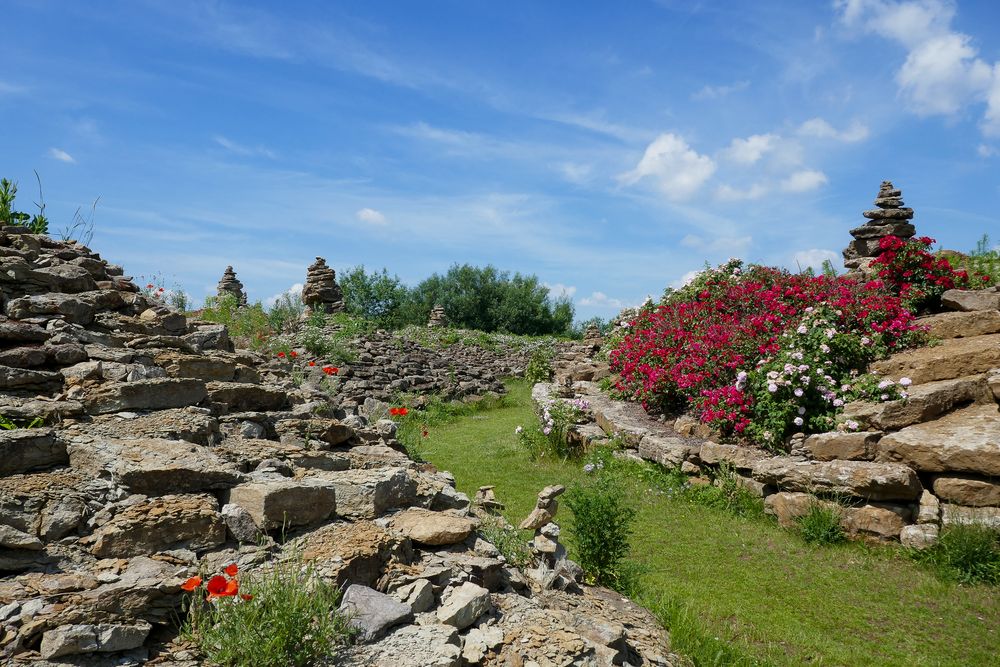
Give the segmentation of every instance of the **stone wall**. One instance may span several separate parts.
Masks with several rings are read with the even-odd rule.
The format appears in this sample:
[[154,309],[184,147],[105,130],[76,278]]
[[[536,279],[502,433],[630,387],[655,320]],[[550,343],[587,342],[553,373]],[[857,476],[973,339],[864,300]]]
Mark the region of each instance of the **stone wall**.
[[[323,577],[346,590],[344,604],[359,631],[359,644],[341,653],[339,664],[405,667],[516,664],[676,664],[664,632],[647,612],[604,590],[569,581],[566,590],[548,589],[509,564],[477,531],[483,512],[456,490],[451,475],[409,459],[395,437],[393,421],[372,421],[347,411],[403,379],[410,389],[431,391],[437,363],[422,351],[375,338],[344,378],[345,399],[291,372],[287,363],[232,348],[224,326],[191,320],[144,296],[122,272],[82,246],[3,227],[0,232],[0,414],[30,428],[0,431],[0,661],[10,665],[200,665],[204,660],[190,645],[177,641],[175,623],[186,578],[237,563],[243,578],[273,562],[302,557]],[[456,383],[458,393],[496,389],[495,379],[474,374]],[[396,358],[387,371],[380,366],[390,355]]]

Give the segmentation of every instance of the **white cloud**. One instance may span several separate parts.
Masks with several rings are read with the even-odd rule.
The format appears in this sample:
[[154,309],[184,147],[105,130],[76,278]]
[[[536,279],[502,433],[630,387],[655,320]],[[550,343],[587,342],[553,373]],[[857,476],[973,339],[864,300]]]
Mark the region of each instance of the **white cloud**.
[[848,143],[861,141],[869,137],[869,129],[862,123],[855,121],[843,131],[838,131],[828,122],[824,119],[818,117],[805,121],[798,129],[798,134],[804,136],[836,140]]
[[764,184],[756,183],[745,189],[736,188],[727,184],[723,184],[718,187],[715,192],[716,199],[723,201],[735,201],[754,200],[759,199],[769,193],[770,189]]
[[77,161],[70,154],[60,149],[54,147],[49,149],[48,153],[49,157],[62,162],[69,163],[74,163]]
[[896,41],[906,49],[907,57],[895,76],[900,92],[913,112],[919,115],[955,115],[970,105],[986,103],[982,127],[985,135],[1000,134],[1000,61],[992,65],[982,59],[970,36],[953,30],[951,25],[956,9],[955,3],[948,0],[838,0],[842,22],[849,27],[856,28]]
[[570,162],[565,162],[556,165],[556,168],[565,180],[575,184],[581,184],[586,182],[589,178],[592,172],[593,166],[589,164]]
[[792,256],[792,264],[794,268],[801,270],[810,267],[819,273],[822,269],[823,262],[828,260],[836,267],[841,263],[842,259],[841,254],[830,250],[820,249],[811,249],[796,251]]
[[826,183],[828,179],[823,172],[816,170],[803,170],[792,174],[780,183],[780,188],[786,192],[803,192],[815,189]]
[[758,134],[745,138],[734,138],[727,149],[723,153],[728,160],[742,164],[752,164],[760,160],[763,155],[773,149],[779,137],[772,134]]
[[286,296],[296,297],[300,297],[304,285],[301,283],[295,283],[286,290],[268,297],[264,301],[264,305],[267,307],[271,307],[280,299]]
[[237,155],[248,157],[251,156],[260,156],[272,159],[277,157],[275,153],[269,149],[263,146],[250,147],[238,143],[220,135],[217,135],[212,138],[216,144]]
[[744,80],[727,85],[716,85],[718,86],[707,85],[691,95],[692,99],[700,101],[705,100],[713,100],[728,96],[729,94],[747,89],[750,85],[750,80]]
[[702,271],[698,270],[693,270],[684,274],[684,275],[670,283],[671,288],[678,289],[687,285],[693,281]]
[[365,207],[357,211],[355,215],[359,221],[374,225],[385,225],[388,221],[384,214],[374,209]]
[[620,299],[608,297],[605,293],[598,291],[593,291],[589,297],[585,297],[579,300],[579,305],[584,306],[615,309],[620,309],[624,307],[624,302]]
[[555,298],[562,296],[564,296],[572,298],[575,294],[577,290],[577,286],[566,285],[559,283],[550,284],[548,283],[543,283],[543,286],[549,290],[549,296]]
[[980,157],[987,158],[997,156],[1000,152],[996,147],[990,145],[984,144],[980,144],[977,148],[977,153]]
[[659,190],[670,200],[682,200],[691,197],[712,176],[716,169],[716,164],[710,157],[698,154],[680,136],[670,133],[659,135],[647,148],[635,169],[620,176],[618,180],[627,185],[632,185],[647,177],[653,178]]

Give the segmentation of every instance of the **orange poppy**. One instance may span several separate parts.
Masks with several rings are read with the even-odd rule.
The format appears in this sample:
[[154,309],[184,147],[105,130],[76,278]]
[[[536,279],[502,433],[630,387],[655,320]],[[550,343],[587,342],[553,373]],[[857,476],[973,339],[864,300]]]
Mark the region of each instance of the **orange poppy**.
[[181,586],[182,589],[189,592],[193,591],[201,585],[202,581],[201,577],[195,576],[185,581]]
[[234,563],[229,565],[223,570],[226,575],[233,577],[238,573],[238,567],[236,563]]

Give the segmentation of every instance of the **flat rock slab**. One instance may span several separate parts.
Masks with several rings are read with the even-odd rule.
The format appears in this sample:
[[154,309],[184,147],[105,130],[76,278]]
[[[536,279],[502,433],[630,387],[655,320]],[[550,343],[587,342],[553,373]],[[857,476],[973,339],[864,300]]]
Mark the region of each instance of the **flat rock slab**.
[[806,515],[814,505],[837,509],[840,514],[840,525],[847,534],[854,537],[866,537],[884,540],[894,539],[898,537],[911,518],[911,511],[907,506],[888,504],[868,504],[858,507],[844,507],[827,500],[821,500],[810,494],[799,492],[779,492],[765,498],[765,512],[775,516],[782,527],[791,528],[797,527],[800,519]]
[[259,529],[265,531],[286,527],[307,525],[326,520],[336,512],[336,491],[332,484],[312,479],[277,478],[265,480],[256,480],[234,487],[228,491],[226,502],[240,507],[247,511]]
[[1000,334],[987,335],[945,340],[939,345],[920,348],[899,353],[873,364],[871,369],[883,375],[896,380],[902,377],[909,377],[915,384],[963,377],[986,372],[993,368],[1000,367]]
[[670,468],[678,467],[688,459],[694,449],[687,439],[650,433],[641,437],[638,446],[638,454],[642,458]]
[[474,520],[443,512],[437,512],[416,507],[406,509],[390,518],[389,525],[392,529],[403,534],[416,543],[431,546],[438,546],[449,545],[464,541],[471,533],[475,526]]
[[936,476],[932,486],[935,495],[944,502],[976,507],[989,506],[1000,506],[1000,481],[980,479],[966,476]]
[[946,308],[961,311],[995,311],[1000,310],[1000,292],[994,288],[982,290],[969,290],[953,289],[945,291],[941,298],[942,305]]
[[726,444],[719,444],[712,441],[706,441],[701,444],[699,452],[699,457],[704,464],[715,465],[727,463],[739,470],[750,470],[756,463],[771,457],[765,450]]
[[929,421],[959,406],[971,403],[993,403],[993,397],[984,374],[978,374],[959,378],[935,381],[913,386],[907,399],[876,403],[861,401],[852,402],[846,406],[843,414],[844,418],[856,420],[865,427],[883,430],[897,430],[911,425]]
[[982,310],[967,312],[949,312],[918,318],[916,324],[928,327],[928,333],[931,337],[942,339],[968,337],[1000,333],[1000,311],[994,310]]
[[231,488],[242,479],[234,465],[225,462],[208,448],[188,442],[159,439],[139,439],[127,440],[88,438],[84,436],[74,440],[67,447],[71,467],[82,474],[111,480],[132,492],[155,496],[176,493],[189,493],[212,489]]
[[1000,507],[966,507],[942,502],[942,508],[941,521],[943,526],[960,524],[969,525],[981,525],[1000,530]]
[[966,408],[952,413],[938,420],[911,426],[885,436],[879,441],[877,459],[881,461],[901,462],[923,472],[960,472],[975,473],[988,476],[1000,476],[1000,412],[995,404]]
[[330,446],[337,446],[349,440],[355,434],[353,429],[337,420],[321,418],[312,418],[308,419],[285,419],[275,422],[275,429],[280,436],[287,435],[293,435],[307,442],[311,440],[318,440]]
[[463,584],[445,593],[445,597],[437,612],[438,620],[445,624],[454,626],[459,630],[463,630],[473,624],[484,614],[492,608],[489,590],[470,582],[464,582]]
[[230,411],[234,412],[257,411],[272,411],[279,410],[286,405],[288,398],[284,391],[259,385],[235,382],[212,382],[207,385],[208,396],[211,401],[228,405]]
[[370,642],[380,638],[390,628],[413,620],[413,612],[410,606],[390,596],[363,585],[356,584],[349,586],[343,597],[339,610],[343,614],[347,615],[352,626],[358,630],[361,641]]
[[95,532],[96,540],[91,550],[94,555],[100,558],[123,557],[146,554],[183,547],[198,552],[222,544],[226,537],[226,527],[217,501],[213,496],[185,494],[154,498],[128,506]]
[[88,413],[99,414],[135,410],[157,410],[190,406],[200,403],[207,395],[205,382],[189,378],[158,378],[105,384],[89,392],[84,401],[85,407]]
[[342,589],[351,584],[362,584],[374,587],[392,562],[409,563],[413,557],[409,540],[370,521],[361,521],[352,523],[338,522],[327,524],[291,541],[285,548],[292,558],[299,558],[313,566],[319,575],[334,581]]
[[343,652],[343,664],[350,667],[458,667],[462,664],[461,639],[455,627],[440,624],[408,625],[397,629],[376,643],[353,649],[348,649]]
[[843,460],[873,460],[876,450],[875,446],[882,435],[881,431],[858,431],[854,432],[840,431],[815,434],[808,436],[803,443],[803,449],[813,459],[822,461]]
[[57,438],[54,430],[50,428],[0,430],[0,475],[6,476],[65,464],[69,461],[66,444],[61,439]]
[[409,506],[416,501],[416,483],[407,473],[405,469],[392,467],[373,469],[357,469],[330,472],[316,471],[312,476],[331,484],[336,492],[339,515],[353,519],[374,519],[380,517],[393,508]]
[[757,462],[751,470],[751,476],[757,481],[774,486],[782,490],[819,493],[838,493],[873,500],[910,500],[919,498],[922,488],[914,470],[900,463],[881,463],[862,461],[805,462],[787,457],[775,457]]
[[43,633],[39,651],[43,659],[95,652],[108,653],[124,651],[141,647],[153,626],[144,620],[128,624],[78,624],[61,626]]

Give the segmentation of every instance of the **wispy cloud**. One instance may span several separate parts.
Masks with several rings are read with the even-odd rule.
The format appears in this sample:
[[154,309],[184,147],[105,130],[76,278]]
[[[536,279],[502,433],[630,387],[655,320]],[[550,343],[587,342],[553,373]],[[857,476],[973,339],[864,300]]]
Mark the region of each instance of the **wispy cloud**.
[[356,212],[355,217],[362,222],[373,225],[382,226],[387,224],[388,220],[384,214],[377,210],[365,207]]
[[277,155],[273,151],[266,147],[261,145],[253,146],[247,146],[236,142],[221,135],[215,135],[212,139],[215,143],[230,152],[237,155],[247,157],[258,156],[265,157],[269,159],[276,159]]
[[843,130],[838,131],[825,119],[818,117],[803,122],[796,132],[801,136],[835,140],[847,143],[861,142],[869,136],[869,128],[858,120],[853,122]]
[[543,286],[547,288],[551,297],[558,297],[563,296],[571,298],[574,296],[577,291],[577,287],[560,283],[555,283],[551,284],[547,283],[543,283]]
[[0,95],[19,95],[27,92],[27,88],[23,86],[3,81],[0,81]]
[[605,309],[620,309],[624,307],[624,303],[621,299],[610,297],[602,291],[593,291],[590,296],[581,298],[578,303],[583,306],[595,307]]
[[821,171],[808,169],[793,173],[782,181],[780,185],[781,190],[788,192],[803,192],[813,190],[827,183],[827,176]]
[[811,268],[815,271],[820,272],[825,261],[832,263],[835,267],[839,265],[842,260],[841,253],[829,250],[812,248],[814,249],[801,250],[794,253],[791,258],[792,264],[796,269],[801,270],[807,268]]
[[50,158],[66,163],[75,163],[76,161],[72,155],[65,151],[54,147],[49,149],[48,154]]
[[733,93],[745,90],[750,87],[750,80],[743,80],[731,84],[723,85],[707,85],[702,88],[691,95],[692,99],[698,101],[719,99],[727,96]]
[[744,138],[734,138],[727,149],[722,153],[726,158],[734,162],[748,165],[753,164],[759,160],[768,152],[774,149],[778,136],[771,134],[759,134]]

